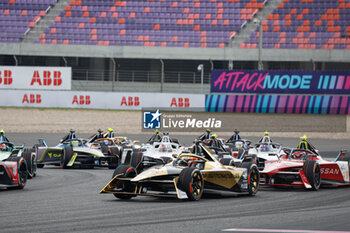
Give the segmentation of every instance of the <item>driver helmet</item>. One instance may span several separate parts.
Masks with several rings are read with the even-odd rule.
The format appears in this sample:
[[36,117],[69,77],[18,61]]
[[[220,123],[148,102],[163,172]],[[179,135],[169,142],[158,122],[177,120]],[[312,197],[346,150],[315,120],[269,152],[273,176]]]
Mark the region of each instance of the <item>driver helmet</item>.
[[265,151],[264,152],[268,151],[268,145],[267,144],[263,144],[261,147],[261,151]]
[[111,128],[106,129],[109,131],[108,136],[109,138],[113,138],[114,136],[114,130]]
[[243,143],[241,141],[237,141],[235,144],[235,147],[238,148],[242,148],[243,147]]
[[299,159],[303,158],[306,154],[306,152],[305,151],[301,151],[301,152],[293,154],[293,159]]
[[74,148],[75,147],[79,146],[79,142],[76,140],[72,141],[71,140],[71,144]]

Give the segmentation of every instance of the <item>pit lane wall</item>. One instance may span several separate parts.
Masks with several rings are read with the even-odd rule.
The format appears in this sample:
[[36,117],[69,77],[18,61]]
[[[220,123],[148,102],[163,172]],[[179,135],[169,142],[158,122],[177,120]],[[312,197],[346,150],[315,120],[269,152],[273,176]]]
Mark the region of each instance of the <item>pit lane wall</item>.
[[205,110],[208,112],[234,112],[257,113],[281,113],[304,114],[350,114],[350,71],[267,71],[245,70],[212,70],[211,87],[212,94],[206,95]]
[[71,108],[94,109],[127,110],[140,110],[143,108],[170,108],[176,110],[185,110],[190,108],[199,111],[204,111],[205,95],[197,94],[184,94],[162,93],[149,93],[129,92],[125,93],[121,92],[90,92],[68,91],[30,90],[0,90],[0,106],[7,107],[32,107],[55,108]]

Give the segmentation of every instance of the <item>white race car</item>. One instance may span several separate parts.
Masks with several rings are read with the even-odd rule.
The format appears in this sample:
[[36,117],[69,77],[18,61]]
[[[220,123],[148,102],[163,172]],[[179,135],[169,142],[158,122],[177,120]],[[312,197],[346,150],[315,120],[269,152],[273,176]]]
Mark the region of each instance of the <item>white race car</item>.
[[278,160],[281,156],[286,155],[286,153],[283,148],[281,144],[275,143],[273,143],[270,137],[268,132],[265,132],[264,135],[255,146],[250,148],[248,152],[248,155],[243,159],[248,160],[246,159],[254,160],[258,166],[259,170],[263,170],[264,169],[265,161],[271,161]]
[[126,156],[122,164],[128,164],[133,167],[140,171],[152,166],[165,164],[171,162],[174,158],[173,156],[176,154],[180,154],[185,148],[179,143],[177,139],[169,137],[168,133],[164,133],[162,137],[157,130],[154,135],[150,138],[146,144],[142,144],[140,149],[134,149],[131,156]]

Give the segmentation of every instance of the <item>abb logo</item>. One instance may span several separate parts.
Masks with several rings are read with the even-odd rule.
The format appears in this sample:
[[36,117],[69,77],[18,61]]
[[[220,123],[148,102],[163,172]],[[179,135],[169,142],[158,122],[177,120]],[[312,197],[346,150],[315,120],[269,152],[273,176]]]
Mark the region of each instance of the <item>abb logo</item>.
[[190,107],[190,105],[189,98],[172,98],[172,100],[170,106],[171,107],[182,107],[186,108]]
[[11,85],[13,81],[12,75],[12,71],[10,70],[5,70],[1,71],[0,69],[0,84],[9,85]]
[[22,101],[22,103],[38,104],[40,104],[42,102],[41,95],[39,94],[24,94]]
[[138,96],[132,97],[130,96],[126,98],[124,95],[122,98],[122,100],[120,105],[122,106],[126,105],[124,106],[139,106],[140,104],[139,98]]
[[[42,71],[42,73],[39,73],[39,71],[35,70],[33,74],[33,77],[30,84],[32,86],[36,83],[40,86],[49,86],[51,85],[56,86],[60,86],[62,85],[61,72],[59,71],[52,71],[54,72],[46,71]],[[42,76],[42,80],[41,78]]]
[[83,105],[90,105],[91,103],[91,99],[89,95],[83,96],[85,95],[78,95],[80,96],[75,95],[73,98],[72,104]]

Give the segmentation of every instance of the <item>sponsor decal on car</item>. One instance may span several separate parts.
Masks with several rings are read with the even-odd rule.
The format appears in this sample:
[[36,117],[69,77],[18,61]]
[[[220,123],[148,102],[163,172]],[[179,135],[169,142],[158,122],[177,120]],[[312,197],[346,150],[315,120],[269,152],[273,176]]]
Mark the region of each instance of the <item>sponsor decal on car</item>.
[[324,175],[331,174],[339,174],[339,169],[327,168],[321,168],[321,174],[326,174]]

